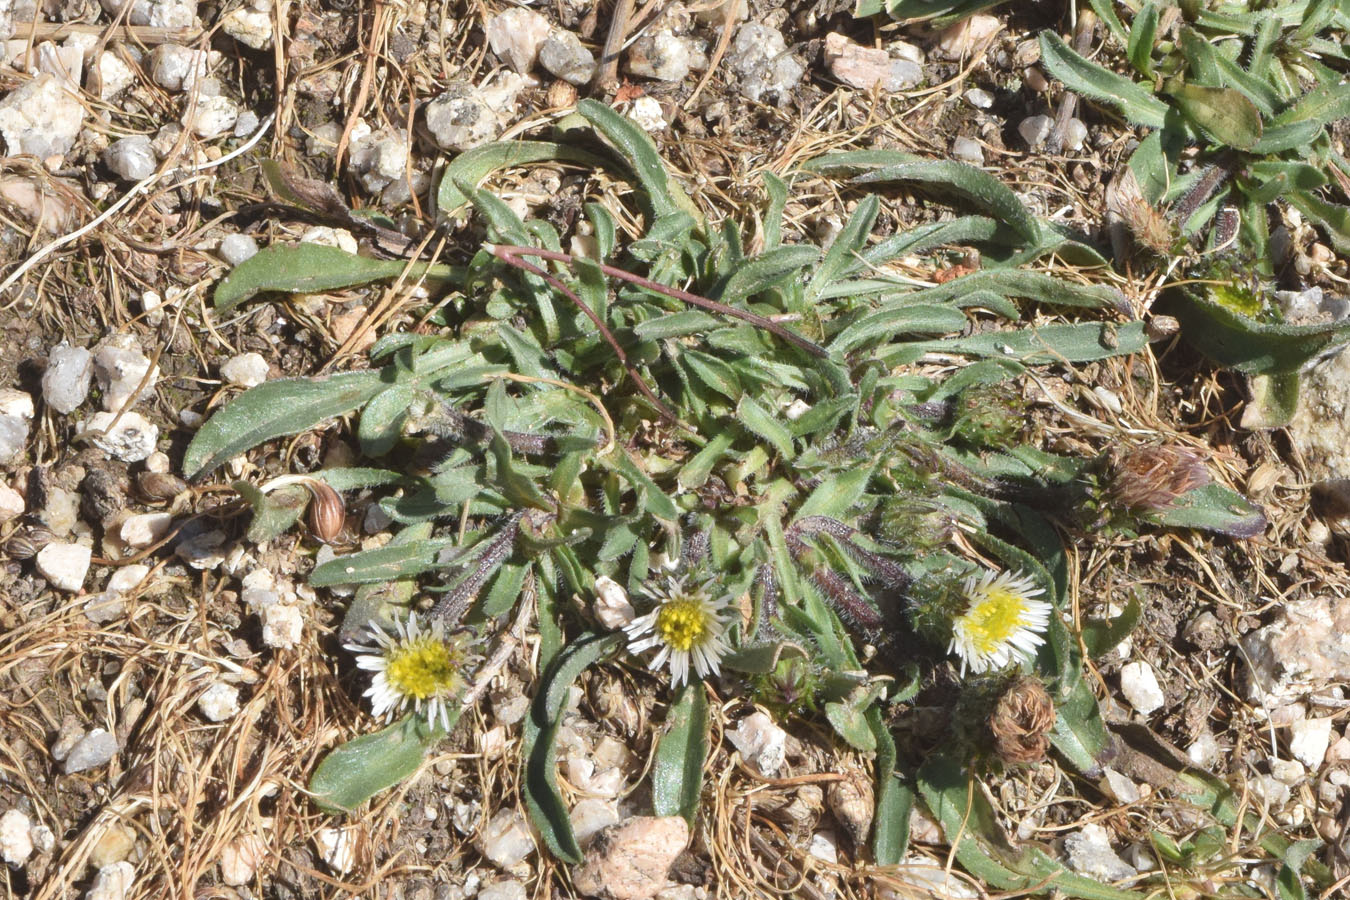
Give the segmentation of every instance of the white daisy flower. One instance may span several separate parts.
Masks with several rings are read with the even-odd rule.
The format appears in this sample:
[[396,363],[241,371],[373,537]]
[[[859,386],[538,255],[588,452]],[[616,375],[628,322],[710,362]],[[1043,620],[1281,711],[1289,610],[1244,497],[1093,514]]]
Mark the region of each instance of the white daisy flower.
[[363,694],[371,699],[373,715],[390,723],[408,709],[424,715],[430,724],[449,730],[452,702],[465,686],[462,670],[468,658],[463,643],[457,636],[446,636],[443,619],[434,616],[426,627],[419,623],[416,613],[411,613],[407,620],[396,621],[394,635],[374,624],[368,627],[368,643],[349,643],[345,648],[358,655],[356,661],[359,668],[375,672],[372,684]]
[[1044,641],[1041,635],[1047,628],[1052,609],[1050,602],[1030,599],[1044,593],[1031,577],[1020,572],[996,574],[988,570],[969,575],[962,586],[967,603],[965,611],[953,621],[953,636],[948,652],[955,652],[961,658],[961,675],[969,669],[976,674],[1002,668],[1018,657],[1029,660]]
[[652,671],[658,671],[669,661],[673,684],[678,687],[689,681],[690,662],[699,679],[719,673],[721,659],[731,650],[726,635],[731,622],[729,610],[732,598],[729,594],[714,598],[709,592],[713,579],[687,589],[682,578],[666,578],[664,587],[651,583],[643,591],[657,603],[656,609],[634,620],[624,628],[629,640],[629,651],[637,655],[659,645],[660,650],[648,665]]

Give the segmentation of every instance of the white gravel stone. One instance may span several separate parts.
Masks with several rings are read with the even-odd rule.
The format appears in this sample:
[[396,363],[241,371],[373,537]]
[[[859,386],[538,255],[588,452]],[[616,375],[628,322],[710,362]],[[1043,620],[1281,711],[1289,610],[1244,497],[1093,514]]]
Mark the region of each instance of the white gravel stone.
[[521,882],[513,879],[506,879],[482,886],[476,895],[479,900],[526,900],[527,894],[525,887]]
[[665,129],[667,125],[660,103],[654,98],[649,96],[644,96],[634,100],[628,113],[628,117],[638,124],[645,131],[652,133]]
[[1020,135],[1030,149],[1037,149],[1043,145],[1053,126],[1053,119],[1045,115],[1038,115],[1025,118],[1019,123],[1018,130]]
[[49,74],[39,74],[0,100],[0,137],[3,137],[7,154],[13,156],[30,154],[42,159],[65,155],[73,147],[83,125],[86,109],[63,85],[62,79]]
[[916,897],[937,898],[944,900],[975,900],[980,896],[969,884],[938,861],[916,853],[910,853],[889,877],[906,885],[908,889],[896,890],[883,888],[877,892],[878,900],[912,900]]
[[220,373],[227,383],[248,388],[265,382],[268,378],[269,368],[268,364],[262,356],[254,351],[234,356],[221,365]]
[[582,86],[588,84],[594,76],[596,69],[595,57],[583,44],[578,36],[570,31],[559,29],[553,31],[541,45],[539,51],[539,63],[544,69],[558,78],[576,86]]
[[451,82],[443,93],[428,105],[425,112],[427,128],[435,142],[441,149],[460,152],[488,143],[500,135],[503,127],[497,114],[478,93],[473,86],[463,82]]
[[76,492],[57,487],[52,487],[48,489],[46,501],[38,516],[41,522],[58,537],[64,537],[70,534],[79,520],[80,497]]
[[133,84],[136,79],[135,73],[117,54],[106,51],[99,55],[97,70],[99,79],[99,94],[102,99],[108,100],[116,97]]
[[32,420],[34,416],[34,407],[31,396],[24,392],[12,389],[0,389],[0,464],[12,461],[24,451],[30,432]]
[[644,35],[632,44],[628,52],[627,69],[630,73],[638,76],[672,82],[682,81],[689,73],[697,54],[686,38],[679,36],[668,30],[661,30],[654,33]]
[[1212,733],[1205,731],[1200,734],[1187,750],[1187,757],[1196,765],[1205,770],[1211,770],[1215,764],[1219,760],[1221,749],[1216,739]]
[[277,649],[289,649],[295,647],[301,639],[303,631],[303,619],[300,611],[296,606],[286,603],[275,603],[265,608],[262,614],[263,624],[263,641],[265,645]]
[[229,843],[222,849],[219,862],[221,879],[226,885],[237,886],[245,885],[251,882],[260,864],[268,855],[268,845],[264,838],[256,834],[247,834]]
[[252,236],[240,233],[232,233],[222,239],[218,248],[218,253],[225,262],[232,266],[237,266],[258,253],[259,249],[257,242]]
[[377,193],[405,179],[410,151],[410,147],[403,132],[386,129],[382,129],[361,140],[352,142],[349,163],[364,188],[371,193]]
[[527,822],[522,814],[514,809],[502,809],[497,812],[483,829],[479,837],[478,848],[487,859],[503,870],[509,869],[529,856],[536,848]]
[[541,45],[549,35],[550,27],[548,20],[537,12],[514,6],[494,16],[486,24],[486,35],[491,49],[498,57],[506,62],[519,74],[526,74],[532,69],[538,57]]
[[829,830],[824,830],[813,833],[806,852],[813,857],[830,864],[836,864],[838,860],[838,845],[837,838],[834,832]]
[[979,50],[1002,26],[998,18],[985,14],[978,14],[969,17],[944,30],[941,34],[935,50],[938,56],[951,60],[962,59]]
[[[195,23],[197,8],[197,0],[132,0],[126,18],[127,25],[149,25],[159,27],[179,29],[192,27]],[[127,4],[127,0],[101,0],[104,10],[110,14],[116,14]]]
[[603,575],[595,579],[596,598],[593,607],[593,613],[600,625],[610,630],[616,630],[630,624],[635,617],[635,611],[623,587],[609,577]]
[[221,29],[236,40],[256,50],[263,50],[271,46],[273,37],[273,24],[270,12],[240,7],[227,13],[219,19]]
[[1081,120],[1072,117],[1066,125],[1064,141],[1064,147],[1068,150],[1076,152],[1082,149],[1088,137],[1088,128]]
[[[158,379],[159,370],[140,349],[135,337],[129,334],[116,334],[105,340],[94,352],[94,368],[95,376],[103,392],[102,402],[105,411],[116,412],[150,395]],[[143,380],[146,387],[136,393]]]
[[133,515],[124,521],[119,530],[119,537],[127,546],[138,549],[150,546],[164,537],[173,525],[173,518],[170,513],[155,512]]
[[190,89],[200,80],[206,77],[212,62],[212,57],[208,51],[195,50],[187,47],[171,43],[165,43],[156,47],[151,53],[149,59],[149,68],[151,80],[164,89],[173,92],[177,92]]
[[1144,662],[1132,662],[1123,666],[1120,672],[1121,690],[1126,699],[1139,713],[1147,715],[1162,707],[1165,702],[1165,697],[1152,667]]
[[203,572],[218,568],[225,560],[225,551],[223,547],[226,537],[223,531],[213,529],[184,540],[175,547],[175,554],[193,568]]
[[92,355],[89,350],[62,342],[50,351],[46,370],[42,379],[43,398],[48,407],[59,413],[68,414],[80,406],[88,395],[93,375]]
[[34,848],[31,836],[32,824],[27,814],[17,809],[10,809],[0,816],[0,855],[6,863],[15,868],[21,867],[32,853]]
[[1068,865],[1071,869],[1080,874],[1107,883],[1125,879],[1137,874],[1136,869],[1120,858],[1111,847],[1106,830],[1098,824],[1086,824],[1080,832],[1068,835],[1064,842]]
[[355,255],[359,249],[359,245],[352,233],[345,229],[339,229],[328,226],[315,226],[303,232],[300,238],[300,243],[310,243],[338,248]]
[[569,814],[570,820],[578,842],[582,845],[586,844],[591,837],[603,829],[617,823],[620,819],[617,808],[617,801],[588,797],[578,801]]
[[1306,718],[1291,725],[1290,753],[1311,771],[1317,771],[1321,767],[1330,744],[1333,720],[1329,717]]
[[103,867],[99,869],[88,892],[85,896],[85,900],[123,900],[134,883],[135,868],[130,862],[120,861]]
[[978,88],[971,88],[966,91],[963,96],[974,107],[979,109],[986,110],[992,107],[995,99],[991,93],[985,90]]
[[159,433],[158,427],[144,418],[141,414],[133,411],[119,413],[101,412],[95,414],[79,426],[80,434],[91,432],[107,432],[99,436],[92,437],[93,444],[108,455],[124,462],[140,462],[154,452]]
[[727,737],[740,753],[744,760],[755,767],[763,776],[772,777],[780,770],[785,760],[787,734],[764,712],[755,712],[740,721],[735,729],[727,732]]
[[726,57],[726,65],[737,77],[733,84],[739,93],[754,102],[770,98],[780,104],[787,102],[793,89],[800,83],[805,74],[805,67],[789,53],[782,33],[767,25],[755,22],[749,22],[738,28]]
[[221,722],[231,718],[239,712],[239,691],[235,686],[221,682],[217,682],[208,687],[198,699],[197,706],[205,718],[212,722]]
[[207,140],[218,138],[232,133],[238,119],[240,111],[236,103],[226,96],[202,96],[198,95],[195,104],[187,103],[180,121],[183,127],[190,129],[197,137]]
[[1242,643],[1250,669],[1248,684],[1248,696],[1269,710],[1288,705],[1306,694],[1324,691],[1328,685],[1350,681],[1350,599],[1331,596],[1322,596],[1283,604],[1277,611],[1275,621],[1243,637]]
[[982,145],[979,142],[969,138],[959,137],[952,142],[952,155],[954,159],[975,166],[981,166],[985,163]]
[[63,763],[63,771],[68,775],[100,766],[109,762],[118,753],[118,746],[115,737],[103,728],[95,728],[78,740],[70,750]]
[[824,52],[826,63],[832,76],[846,86],[862,90],[878,88],[888,92],[902,91],[917,84],[923,79],[922,66],[910,59],[893,59],[886,50],[864,47],[833,31],[825,37]]
[[154,173],[158,166],[157,158],[149,138],[144,135],[133,135],[114,142],[102,153],[102,160],[109,170],[122,179],[128,181],[139,181]]
[[344,828],[327,828],[319,830],[316,835],[322,858],[332,871],[340,875],[349,872],[355,860],[355,826]]
[[665,817],[634,817],[604,830],[592,840],[583,865],[573,870],[573,884],[582,895],[612,899],[653,897],[666,885],[671,866],[689,841],[689,827],[681,816]]
[[70,592],[75,592],[81,589],[90,567],[92,555],[91,549],[85,545],[52,542],[46,545],[36,555],[36,566],[39,572],[54,588]]
[[26,503],[23,496],[8,485],[0,481],[0,526],[21,515],[26,511]]

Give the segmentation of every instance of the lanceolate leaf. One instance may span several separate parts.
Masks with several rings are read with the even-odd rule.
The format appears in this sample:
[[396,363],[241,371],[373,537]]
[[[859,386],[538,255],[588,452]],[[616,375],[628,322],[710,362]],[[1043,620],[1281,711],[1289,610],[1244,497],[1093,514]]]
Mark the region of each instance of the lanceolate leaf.
[[439,555],[455,545],[455,538],[436,538],[402,543],[390,543],[384,546],[329,560],[315,568],[311,576],[311,582],[318,586],[350,584],[377,583],[422,573],[437,568]]
[[[352,812],[373,796],[400,783],[418,770],[427,752],[444,733],[430,727],[421,716],[409,715],[393,725],[371,734],[363,735],[336,748],[321,761],[311,778],[309,785],[315,804],[328,812]],[[460,710],[455,705],[452,719],[458,720]]]
[[1055,33],[1048,30],[1041,32],[1040,41],[1042,62],[1050,73],[1070,89],[1091,99],[1115,106],[1130,122],[1155,128],[1162,128],[1167,112],[1167,105],[1156,98],[1150,90],[1079,55]]
[[684,686],[668,712],[665,731],[659,740],[653,765],[652,786],[653,809],[658,816],[680,815],[693,827],[701,793],[703,764],[708,752],[708,709],[704,684],[697,680]]
[[311,293],[363,285],[376,281],[395,278],[407,269],[409,281],[415,282],[424,276],[433,284],[458,285],[464,280],[464,269],[440,264],[414,263],[399,259],[387,260],[367,258],[332,247],[302,243],[297,245],[276,245],[263,250],[238,265],[218,283],[213,295],[214,306],[219,311],[227,310],[263,292]]
[[1221,144],[1241,150],[1249,150],[1255,147],[1262,137],[1263,129],[1260,114],[1255,105],[1241,92],[1232,88],[1209,87],[1196,84],[1174,81],[1167,88],[1179,108],[1189,121],[1202,133]]
[[1174,527],[1187,527],[1219,532],[1232,537],[1243,538],[1252,537],[1264,531],[1267,521],[1263,511],[1235,492],[1214,482],[1181,496],[1171,507],[1154,516],[1158,524]]
[[1350,342],[1350,322],[1299,326],[1260,323],[1237,312],[1188,292],[1177,291],[1170,309],[1181,324],[1181,336],[1216,362],[1248,374],[1271,374],[1296,372],[1312,359]]
[[460,181],[476,185],[494,171],[508,167],[555,160],[578,163],[592,168],[601,168],[607,164],[601,157],[569,144],[540,141],[500,141],[460,153],[446,167],[438,188],[437,199],[437,213],[444,216],[469,202],[469,198],[456,185]]
[[363,405],[388,386],[380,371],[362,371],[312,379],[283,379],[265,382],[248,390],[210,418],[197,432],[185,453],[183,467],[188,477],[193,478],[210,471],[236,455],[272,439],[301,432],[329,418],[347,413]]

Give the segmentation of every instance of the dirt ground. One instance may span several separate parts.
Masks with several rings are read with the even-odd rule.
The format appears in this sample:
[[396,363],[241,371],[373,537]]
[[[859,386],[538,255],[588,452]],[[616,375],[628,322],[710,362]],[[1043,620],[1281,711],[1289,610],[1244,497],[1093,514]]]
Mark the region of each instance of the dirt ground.
[[[43,3],[49,20],[82,23],[131,51],[133,84],[114,99],[85,98],[91,113],[74,147],[51,167],[16,154],[2,160],[5,177],[40,183],[67,217],[52,230],[34,226],[30,208],[6,193],[0,211],[0,278],[83,226],[94,227],[46,253],[0,292],[0,384],[40,397],[49,352],[61,342],[90,349],[114,333],[131,334],[161,374],[139,411],[156,426],[168,473],[111,458],[77,434],[80,419],[39,405],[24,451],[0,470],[0,478],[26,499],[26,511],[0,526],[0,811],[19,809],[46,832],[24,863],[0,868],[7,896],[37,900],[73,897],[280,898],[353,897],[453,900],[477,895],[547,897],[575,896],[569,871],[541,848],[505,868],[484,856],[485,833],[499,811],[522,809],[519,701],[538,685],[532,631],[487,695],[411,779],[351,818],[323,815],[305,797],[315,765],[334,745],[375,728],[360,694],[364,683],[336,637],[347,598],[305,583],[321,547],[299,530],[253,546],[228,484],[355,458],[352,424],[342,420],[260,449],[202,484],[163,486],[176,475],[197,423],[241,391],[220,375],[223,361],[258,352],[274,378],[362,368],[374,337],[426,326],[416,297],[385,310],[380,286],[248,304],[222,315],[210,308],[210,289],[229,269],[217,250],[225,235],[245,232],[263,246],[294,239],[313,225],[269,204],[260,161],[278,158],[335,187],[354,209],[377,209],[418,238],[435,224],[428,192],[446,159],[417,114],[452,78],[478,86],[504,65],[486,46],[485,23],[505,5],[307,0],[258,6],[282,41],[257,50],[215,27],[232,6],[204,1],[182,43],[218,52],[209,70],[221,94],[253,114],[260,141],[221,165],[157,182],[108,217],[96,218],[131,187],[111,174],[101,156],[109,141],[179,122],[192,94],[167,90],[149,77],[152,25],[120,34],[98,3]],[[624,73],[609,90],[579,89],[626,112],[641,97],[656,99],[667,125],[652,138],[708,219],[732,218],[757,234],[765,171],[783,175],[828,150],[896,149],[947,160],[957,138],[978,143],[985,165],[1032,208],[1102,247],[1105,187],[1141,134],[1087,103],[1077,108],[1089,136],[1078,151],[1029,149],[1017,126],[1030,116],[1056,114],[1065,95],[1036,68],[1038,31],[1071,31],[1058,3],[995,8],[997,30],[945,57],[942,34],[923,25],[854,19],[840,0],[788,5],[750,0],[748,18],[780,29],[806,77],[778,102],[751,102],[737,92],[725,63],[669,82]],[[1119,689],[1122,666],[1142,659],[1163,673],[1164,704],[1146,720],[1156,739],[1184,751],[1207,739],[1221,748],[1213,770],[1242,794],[1289,752],[1268,715],[1251,704],[1241,638],[1271,621],[1281,606],[1346,590],[1345,539],[1319,533],[1304,463],[1280,434],[1238,430],[1245,386],[1177,343],[1160,343],[1133,359],[1091,364],[1049,379],[1060,405],[1099,415],[1103,390],[1148,413],[1146,428],[1207,452],[1214,476],[1263,506],[1270,526],[1244,542],[1183,532],[1078,540],[1072,555],[1074,622],[1117,614],[1133,595],[1144,611],[1127,656],[1115,650],[1094,665],[1090,678],[1108,721],[1137,720]],[[719,682],[699,828],[672,870],[665,898],[1003,896],[963,873],[941,882],[951,849],[934,823],[915,818],[911,847],[944,886],[923,888],[893,867],[875,866],[824,789],[840,779],[868,785],[870,761],[835,741],[824,722],[793,721],[785,773],[770,779],[746,766],[723,734],[754,709],[741,688]],[[1052,758],[990,780],[989,795],[1008,834],[1048,847],[1088,824],[1105,826],[1115,847],[1149,846],[1151,833],[1190,838],[1204,818],[1149,786],[1147,769],[1119,763],[1136,794],[1071,772]],[[607,737],[625,804],[640,810],[650,789],[644,778],[669,696],[639,668],[612,664],[583,678],[568,739],[591,748]],[[111,619],[90,618],[87,606],[121,564],[104,538],[129,515],[163,511],[226,535],[216,565],[194,566],[161,540],[134,556],[151,574]],[[1333,881],[1346,874],[1344,789],[1323,789],[1346,761],[1329,759],[1276,805],[1249,800],[1266,826],[1293,840],[1316,839]],[[584,204],[612,187],[581,167],[547,166],[497,173],[487,186],[568,234]],[[871,48],[902,39],[925,50],[922,84],[896,91],[848,89],[830,74],[823,41],[833,31]],[[422,191],[372,190],[351,165],[311,146],[355,118],[412,138],[406,174]],[[1235,833],[1222,859],[1183,873],[1172,896],[1275,896],[1269,862]],[[797,181],[785,210],[784,241],[821,240],[837,230],[858,199],[824,178]],[[262,567],[304,612],[303,636],[288,650],[269,647],[240,579]],[[540,137],[576,101],[578,90],[537,70],[506,118],[505,137]],[[89,537],[95,561],[80,591],[55,590],[36,570],[32,543],[72,535]],[[1044,449],[1095,455],[1104,442],[1028,387]],[[924,685],[899,741],[918,760],[938,739],[949,684]],[[930,195],[897,187],[885,190],[874,238],[948,214]],[[611,11],[589,0],[558,0],[536,11],[599,51]],[[104,765],[69,775],[53,749],[100,727],[115,737],[118,752]],[[247,143],[252,131],[207,140],[185,133],[162,170],[213,163]],[[214,683],[238,688],[239,712],[217,723],[203,716],[198,699]],[[348,496],[349,528],[333,549],[348,552],[374,537],[361,531],[371,492]],[[446,230],[445,259],[464,262],[483,238],[472,221]],[[1138,310],[1150,302],[1155,270],[1108,276]],[[685,13],[688,36],[713,58],[727,24]],[[99,869],[127,860],[135,875],[121,890],[94,884]],[[963,260],[939,254],[905,262],[927,275]],[[1339,692],[1318,713],[1334,718],[1333,745],[1347,726]],[[677,4],[645,3],[635,21],[648,28],[659,10],[680,19]],[[29,77],[0,66],[0,90],[14,90]],[[966,98],[972,88],[986,93],[985,109]],[[829,854],[812,841],[831,834]]]

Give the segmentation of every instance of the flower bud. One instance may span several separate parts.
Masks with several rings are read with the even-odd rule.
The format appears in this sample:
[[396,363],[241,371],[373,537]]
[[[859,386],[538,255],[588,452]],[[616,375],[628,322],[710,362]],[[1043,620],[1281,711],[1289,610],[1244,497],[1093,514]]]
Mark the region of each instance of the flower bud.
[[988,721],[989,729],[993,736],[995,752],[1004,763],[1009,765],[1034,763],[1044,758],[1050,746],[1049,732],[1054,728],[1056,713],[1052,699],[1038,679],[1030,676],[1021,676],[1014,680],[998,699]]

